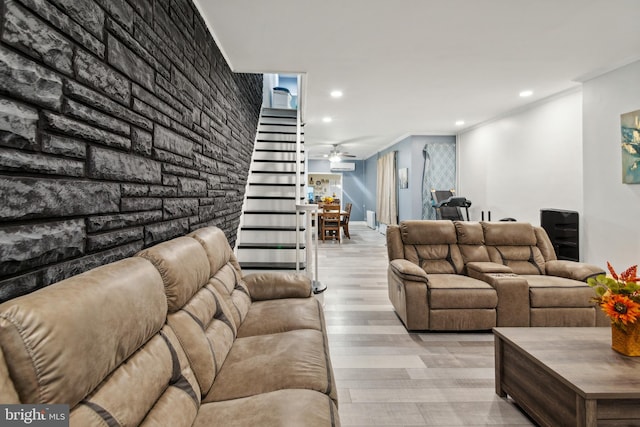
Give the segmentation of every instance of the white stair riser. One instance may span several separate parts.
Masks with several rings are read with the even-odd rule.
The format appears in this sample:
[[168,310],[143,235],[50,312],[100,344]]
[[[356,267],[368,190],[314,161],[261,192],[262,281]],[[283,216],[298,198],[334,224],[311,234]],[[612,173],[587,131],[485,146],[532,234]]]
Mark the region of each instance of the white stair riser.
[[[274,124],[260,124],[258,130],[259,133],[264,132],[278,132],[287,134],[296,133],[298,128],[295,126],[285,126]],[[302,134],[302,129],[301,132]]]
[[[252,172],[255,171],[283,172],[296,172],[296,163],[281,163],[259,162],[253,162],[250,168]],[[300,163],[301,172],[304,172],[304,165]]]
[[[255,143],[255,149],[260,150],[272,150],[292,152],[296,151],[296,142],[261,142],[259,141]],[[304,147],[301,147],[301,152],[304,152]]]
[[[296,244],[296,231],[268,230],[240,230],[240,242],[263,243],[273,243]],[[305,242],[305,234],[302,230],[299,233],[301,245]]]
[[260,120],[261,125],[264,124],[278,125],[279,124],[286,124],[295,125],[296,123],[296,119],[294,118],[280,117],[262,117]]
[[[297,156],[295,152],[265,152],[258,151],[254,153],[254,159],[263,160],[276,160],[280,161],[282,160],[295,161]],[[304,153],[301,153],[301,160],[304,160]]]
[[247,192],[247,196],[253,196],[276,197],[295,197],[295,186],[265,186],[249,185]]
[[250,174],[250,184],[255,183],[262,184],[260,183],[269,184],[296,184],[296,176],[294,175],[258,174]]
[[[292,214],[257,214],[245,213],[244,218],[243,225],[248,226],[277,226],[296,227],[296,215]],[[304,215],[300,215],[300,224],[301,226],[305,224]]]
[[[296,249],[238,249],[238,261],[242,263],[245,262],[271,262],[275,263],[284,262],[296,262]],[[301,249],[299,257],[301,262],[305,262],[305,251]]]
[[296,110],[286,109],[268,108],[264,108],[263,111],[263,116],[273,116],[291,118],[295,120],[297,116],[297,112]]
[[[296,143],[297,139],[295,134],[269,133],[263,133],[258,130],[257,140],[274,141],[286,141]],[[301,135],[301,141],[304,142],[304,135]]]
[[259,210],[291,211],[295,210],[296,205],[295,200],[269,199],[247,199],[246,204],[246,211]]

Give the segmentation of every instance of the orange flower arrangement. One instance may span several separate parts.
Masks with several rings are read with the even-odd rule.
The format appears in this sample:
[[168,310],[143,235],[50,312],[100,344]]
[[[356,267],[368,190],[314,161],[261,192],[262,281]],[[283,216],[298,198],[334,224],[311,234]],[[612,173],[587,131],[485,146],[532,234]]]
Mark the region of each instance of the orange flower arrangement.
[[640,318],[640,286],[638,283],[640,279],[637,275],[637,265],[633,266],[629,268],[619,275],[615,271],[609,262],[606,263],[611,276],[600,275],[595,278],[588,279],[588,284],[595,288],[597,295],[594,299],[611,319],[613,324],[623,330],[625,330],[627,325],[635,324]]

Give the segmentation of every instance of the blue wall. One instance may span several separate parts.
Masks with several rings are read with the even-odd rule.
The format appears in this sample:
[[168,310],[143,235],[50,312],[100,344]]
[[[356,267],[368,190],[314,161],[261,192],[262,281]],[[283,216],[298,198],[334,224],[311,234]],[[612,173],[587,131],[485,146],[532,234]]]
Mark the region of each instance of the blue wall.
[[[455,144],[456,136],[410,136],[383,150],[365,160],[365,174],[364,181],[369,194],[365,201],[366,210],[375,210],[376,204],[377,164],[377,158],[392,151],[397,151],[397,169],[408,168],[408,189],[398,189],[398,220],[422,219],[422,184],[424,163],[423,150],[426,143],[448,143]],[[455,164],[451,165],[455,169]]]
[[[352,203],[351,221],[365,221],[365,199],[373,194],[375,198],[375,174],[373,187],[367,186],[364,179],[366,166],[364,161],[360,160],[350,160],[348,161],[355,164],[355,171],[351,172],[331,172],[330,167],[330,161],[321,159],[319,160],[309,160],[307,170],[310,173],[333,173],[342,175],[342,187],[343,195],[341,203],[344,207],[348,202]],[[375,200],[374,198],[373,210],[375,210]],[[372,209],[368,206],[367,209]]]

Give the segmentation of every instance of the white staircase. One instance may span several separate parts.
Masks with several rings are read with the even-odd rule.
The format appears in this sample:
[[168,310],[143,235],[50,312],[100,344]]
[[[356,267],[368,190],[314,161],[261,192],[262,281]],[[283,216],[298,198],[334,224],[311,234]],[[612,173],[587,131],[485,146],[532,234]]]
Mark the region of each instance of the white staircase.
[[[238,259],[243,270],[295,270],[297,258],[301,263],[301,269],[305,269],[304,220],[302,214],[296,213],[296,194],[301,194],[298,203],[303,203],[305,198],[303,192],[305,183],[304,170],[304,157],[300,159],[301,180],[296,180],[296,114],[297,110],[263,108],[260,119],[249,176],[245,201],[241,218],[236,250]],[[298,259],[296,255],[296,216],[300,218]],[[300,193],[296,192],[296,182],[300,182]],[[301,143],[305,142],[301,134]],[[301,149],[303,157],[305,151]]]

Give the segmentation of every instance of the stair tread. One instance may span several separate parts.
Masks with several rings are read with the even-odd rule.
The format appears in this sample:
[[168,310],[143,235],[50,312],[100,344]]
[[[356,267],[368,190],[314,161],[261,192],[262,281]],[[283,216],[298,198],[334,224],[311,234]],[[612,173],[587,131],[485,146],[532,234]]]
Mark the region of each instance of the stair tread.
[[[275,134],[292,135],[296,135],[298,131],[287,132],[289,131],[275,130],[262,130],[258,129],[258,134],[262,133],[267,134]],[[284,126],[282,125],[272,124],[271,126]],[[304,135],[304,132],[301,132],[301,135]]]
[[252,170],[251,173],[264,174],[296,174],[296,172],[294,171],[266,171],[256,170],[258,171]]
[[[253,243],[243,242],[238,245],[238,249],[285,249],[289,250],[291,249],[296,250],[296,243]],[[299,249],[305,249],[305,244],[301,243],[300,242]]]
[[[276,214],[291,215],[296,213],[296,211],[294,210],[281,211],[269,210],[245,210],[244,213],[247,214],[256,214],[260,215],[271,214]],[[305,213],[301,211],[298,213],[302,214]]]
[[[296,226],[260,226],[242,226],[240,230],[255,231],[296,231]],[[307,229],[304,227],[300,227],[298,231],[304,231]]]
[[[247,199],[253,199],[272,200],[294,200],[297,198],[294,196],[247,196]],[[302,196],[298,198],[301,200],[306,199],[304,198],[306,197]]]
[[[252,160],[255,162],[268,163],[296,163],[296,161],[294,160],[283,160],[265,159],[256,159]],[[300,160],[299,162],[304,164],[304,160]]]
[[[296,153],[296,150],[275,149],[260,149],[256,148],[255,151],[258,152],[269,152],[288,153]],[[301,151],[301,154],[304,154],[304,151]]]
[[[243,270],[296,270],[296,263],[286,262],[240,262],[240,265]],[[300,267],[303,271],[306,267],[306,263],[301,263]]]
[[[295,188],[295,183],[290,183],[292,184],[286,183],[269,183],[253,182],[249,182],[249,185],[262,186],[294,186]],[[305,183],[301,183],[300,186],[302,186],[306,185]]]
[[[256,139],[256,143],[271,145],[270,144],[276,145],[279,144],[283,144],[296,145],[296,141],[278,140],[268,140]],[[304,149],[304,141],[301,141],[301,149]]]

